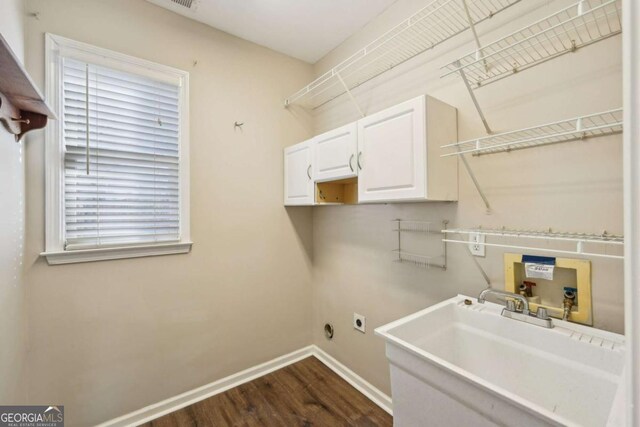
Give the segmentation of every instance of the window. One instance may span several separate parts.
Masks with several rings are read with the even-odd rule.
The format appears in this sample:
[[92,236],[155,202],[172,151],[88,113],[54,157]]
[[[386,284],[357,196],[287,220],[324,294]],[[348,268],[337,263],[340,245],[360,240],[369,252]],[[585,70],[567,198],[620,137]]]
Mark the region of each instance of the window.
[[188,252],[191,246],[189,238],[188,183],[188,73],[55,36],[47,34],[47,97],[60,117],[47,131],[47,226],[45,255],[50,264],[65,263]]

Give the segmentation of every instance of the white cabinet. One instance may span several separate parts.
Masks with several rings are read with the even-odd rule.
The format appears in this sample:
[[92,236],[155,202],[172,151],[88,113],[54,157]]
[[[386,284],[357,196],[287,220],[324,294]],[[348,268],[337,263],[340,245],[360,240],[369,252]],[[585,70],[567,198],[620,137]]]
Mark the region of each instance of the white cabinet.
[[313,139],[306,141],[284,149],[284,202],[285,206],[300,205],[314,205],[314,184],[312,162]]
[[457,142],[457,113],[455,108],[428,96],[420,96],[347,125],[322,134],[302,143],[286,148],[284,152],[284,205],[342,204],[423,201],[456,201],[458,197],[458,165],[456,156],[440,157],[440,146]]
[[457,141],[456,109],[431,97],[422,96],[366,117],[358,121],[358,151],[357,162],[360,168],[358,175],[358,202],[428,201],[450,201],[457,200],[457,159],[450,157],[440,158],[440,146]]
[[349,178],[357,176],[356,158],[357,152],[357,123],[353,123],[322,134],[314,138],[314,156],[315,182],[321,182]]

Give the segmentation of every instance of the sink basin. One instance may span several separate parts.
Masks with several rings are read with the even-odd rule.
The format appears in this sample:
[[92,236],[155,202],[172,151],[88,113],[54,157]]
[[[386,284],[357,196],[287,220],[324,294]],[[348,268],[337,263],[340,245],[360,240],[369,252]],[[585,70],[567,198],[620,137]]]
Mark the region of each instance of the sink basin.
[[558,425],[595,426],[617,425],[620,416],[617,409],[623,397],[624,336],[554,319],[554,328],[549,329],[502,317],[503,306],[491,303],[479,304],[475,298],[460,295],[379,328],[374,332],[386,340],[386,353],[390,363],[394,412],[394,424],[398,426],[437,425],[478,426],[511,425],[515,426]]

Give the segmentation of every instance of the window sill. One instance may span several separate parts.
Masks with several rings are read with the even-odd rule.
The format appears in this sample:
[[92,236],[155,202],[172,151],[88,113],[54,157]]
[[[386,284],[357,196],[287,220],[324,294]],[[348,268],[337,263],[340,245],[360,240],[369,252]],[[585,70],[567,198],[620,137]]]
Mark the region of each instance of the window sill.
[[39,255],[47,258],[48,265],[56,265],[99,261],[120,259],[144,257],[174,254],[185,254],[190,252],[192,246],[192,242],[181,242],[177,243],[169,243],[149,245],[116,247],[108,248],[89,249],[69,251],[44,252]]

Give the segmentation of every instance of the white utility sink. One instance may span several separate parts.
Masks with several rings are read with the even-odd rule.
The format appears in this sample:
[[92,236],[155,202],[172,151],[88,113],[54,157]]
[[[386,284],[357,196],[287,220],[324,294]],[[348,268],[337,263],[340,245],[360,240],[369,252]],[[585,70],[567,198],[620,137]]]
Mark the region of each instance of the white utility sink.
[[[479,304],[474,297],[458,296],[377,329],[375,333],[386,340],[386,353],[390,362],[395,426],[544,426],[553,425],[596,426],[619,425],[623,385],[621,380],[624,363],[624,336],[554,319],[554,328],[549,329],[500,316],[504,306],[491,303]],[[471,305],[465,305],[465,299],[471,301]]]

